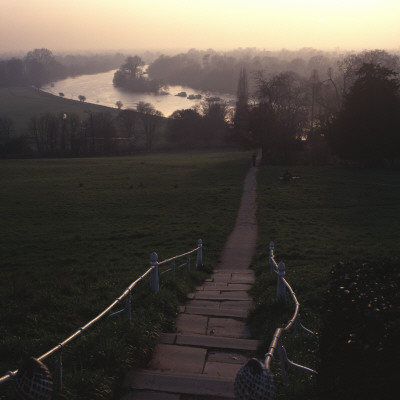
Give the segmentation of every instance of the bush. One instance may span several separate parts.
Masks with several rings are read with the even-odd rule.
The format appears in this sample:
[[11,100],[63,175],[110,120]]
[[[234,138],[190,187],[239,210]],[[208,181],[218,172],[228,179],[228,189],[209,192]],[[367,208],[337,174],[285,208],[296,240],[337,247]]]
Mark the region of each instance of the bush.
[[397,339],[400,334],[400,326],[399,309],[400,305],[399,284],[399,261],[384,261],[372,263],[346,262],[337,264],[331,271],[331,285],[323,309],[323,322],[320,345],[321,363],[319,379],[321,395],[324,399],[365,399],[392,398],[397,386],[396,359],[400,349]]

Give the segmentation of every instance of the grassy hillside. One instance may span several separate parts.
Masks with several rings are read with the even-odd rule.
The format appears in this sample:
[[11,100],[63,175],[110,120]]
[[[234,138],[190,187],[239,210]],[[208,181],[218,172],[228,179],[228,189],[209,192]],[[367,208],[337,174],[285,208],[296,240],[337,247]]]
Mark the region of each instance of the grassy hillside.
[[[23,160],[0,160],[0,207],[2,211],[2,228],[0,232],[1,265],[0,298],[2,306],[0,313],[0,374],[17,367],[23,358],[41,355],[96,315],[118,297],[128,285],[146,270],[151,252],[156,251],[162,260],[196,247],[199,237],[204,241],[204,264],[215,265],[219,253],[234,224],[250,156],[246,153],[190,153],[168,155],[112,158]],[[147,281],[143,283],[138,295],[133,299],[134,313],[132,324],[127,324],[125,315],[111,325],[100,324],[97,331],[78,340],[76,345],[63,351],[64,362],[65,390],[73,398],[109,398],[110,385],[105,384],[105,378],[117,374],[124,365],[135,365],[146,360],[158,331],[172,328],[177,303],[198,277],[186,276],[184,281],[164,282],[160,295],[151,296]],[[52,367],[54,359],[45,363]]]
[[77,101],[63,98],[45,93],[33,88],[21,87],[2,87],[0,90],[0,116],[5,116],[13,119],[15,126],[15,133],[18,135],[23,134],[31,117],[48,112],[53,113],[76,113],[83,117],[86,117],[85,111],[97,112],[102,111],[110,111],[117,116],[118,110],[94,104],[84,103]]
[[[254,291],[256,307],[252,317],[255,333],[264,343],[261,356],[265,354],[271,341],[274,330],[289,321],[293,315],[294,305],[291,301],[283,308],[276,305],[276,278],[270,276],[268,264],[269,241],[275,241],[276,260],[286,263],[286,278],[292,286],[301,305],[302,323],[315,332],[321,332],[322,325],[321,316],[325,314],[324,304],[329,286],[331,267],[341,261],[350,261],[361,265],[365,262],[379,262],[399,256],[400,184],[400,172],[392,170],[374,170],[339,167],[296,167],[292,172],[302,178],[292,182],[286,182],[279,179],[286,167],[264,166],[258,173],[258,201],[259,245],[255,266],[259,276]],[[319,370],[318,343],[305,333],[293,341],[292,331],[284,337],[284,345],[287,349],[289,360]],[[317,379],[288,367],[288,390],[279,389],[281,399],[310,399],[316,387]],[[273,371],[279,374],[279,360],[273,361]]]

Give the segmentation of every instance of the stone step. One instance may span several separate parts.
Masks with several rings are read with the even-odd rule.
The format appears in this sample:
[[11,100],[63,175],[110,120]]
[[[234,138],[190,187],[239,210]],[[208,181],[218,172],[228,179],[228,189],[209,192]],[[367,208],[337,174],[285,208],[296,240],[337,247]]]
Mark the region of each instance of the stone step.
[[230,349],[248,351],[256,351],[260,341],[255,340],[220,337],[213,336],[197,335],[183,335],[177,334],[176,339],[176,343],[177,345],[198,347],[205,348]]
[[135,399],[135,397],[129,397],[130,395],[134,396],[136,391],[142,391],[147,390],[155,392],[162,392],[178,394],[209,396],[219,397],[223,399],[234,399],[234,393],[233,389],[234,385],[234,378],[230,377],[221,377],[193,374],[188,374],[166,373],[144,370],[128,372],[125,378],[124,387],[127,393],[123,398],[123,400]]
[[247,310],[233,309],[215,309],[204,307],[198,307],[186,306],[184,312],[188,314],[201,315],[209,316],[224,317],[228,317],[246,319],[247,315]]
[[233,301],[252,300],[251,296],[245,291],[209,291],[203,290],[205,291],[200,291],[192,294],[188,297],[189,299],[206,300],[212,300],[221,301],[228,300]]
[[201,286],[200,286],[195,290],[200,291],[216,291],[214,290],[221,291],[247,291],[251,289],[251,284],[247,283],[240,283],[234,282],[236,283],[220,282],[206,282]]
[[[163,333],[159,339],[159,344],[175,345],[182,346],[187,346],[209,348],[229,349],[245,351],[255,351],[259,345],[259,341],[245,338],[235,338],[223,336],[205,335],[197,335],[169,333]],[[218,326],[213,329],[217,330]],[[185,351],[182,348],[181,351]]]

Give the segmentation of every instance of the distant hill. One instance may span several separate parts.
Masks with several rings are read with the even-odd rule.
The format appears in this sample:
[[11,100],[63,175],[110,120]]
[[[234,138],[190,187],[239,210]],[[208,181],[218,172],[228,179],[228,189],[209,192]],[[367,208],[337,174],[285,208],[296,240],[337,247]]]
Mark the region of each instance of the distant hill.
[[25,133],[29,121],[32,116],[37,116],[48,112],[53,113],[76,113],[84,117],[87,111],[93,112],[108,111],[116,115],[118,114],[118,110],[116,109],[100,105],[72,100],[49,94],[34,88],[28,87],[0,87],[0,117],[6,117],[11,118],[14,122],[14,129],[16,136]]

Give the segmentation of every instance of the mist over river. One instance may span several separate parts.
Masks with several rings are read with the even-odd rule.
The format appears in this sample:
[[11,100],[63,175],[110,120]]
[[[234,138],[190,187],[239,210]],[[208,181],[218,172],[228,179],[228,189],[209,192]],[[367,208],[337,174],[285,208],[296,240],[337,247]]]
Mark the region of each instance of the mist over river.
[[170,116],[175,110],[191,108],[195,105],[201,103],[199,99],[190,100],[186,97],[175,96],[181,92],[186,92],[188,96],[193,95],[201,94],[203,100],[207,97],[219,97],[223,100],[234,102],[235,95],[217,93],[203,92],[188,87],[180,86],[170,86],[166,91],[170,93],[169,95],[157,95],[149,93],[135,93],[126,91],[113,86],[113,78],[115,70],[103,73],[87,75],[83,75],[58,81],[43,87],[43,91],[56,95],[63,92],[65,98],[79,100],[78,96],[82,95],[86,97],[86,102],[103,105],[116,108],[116,101],[121,101],[124,109],[130,108],[135,109],[138,102],[142,101],[151,104],[166,116]]

